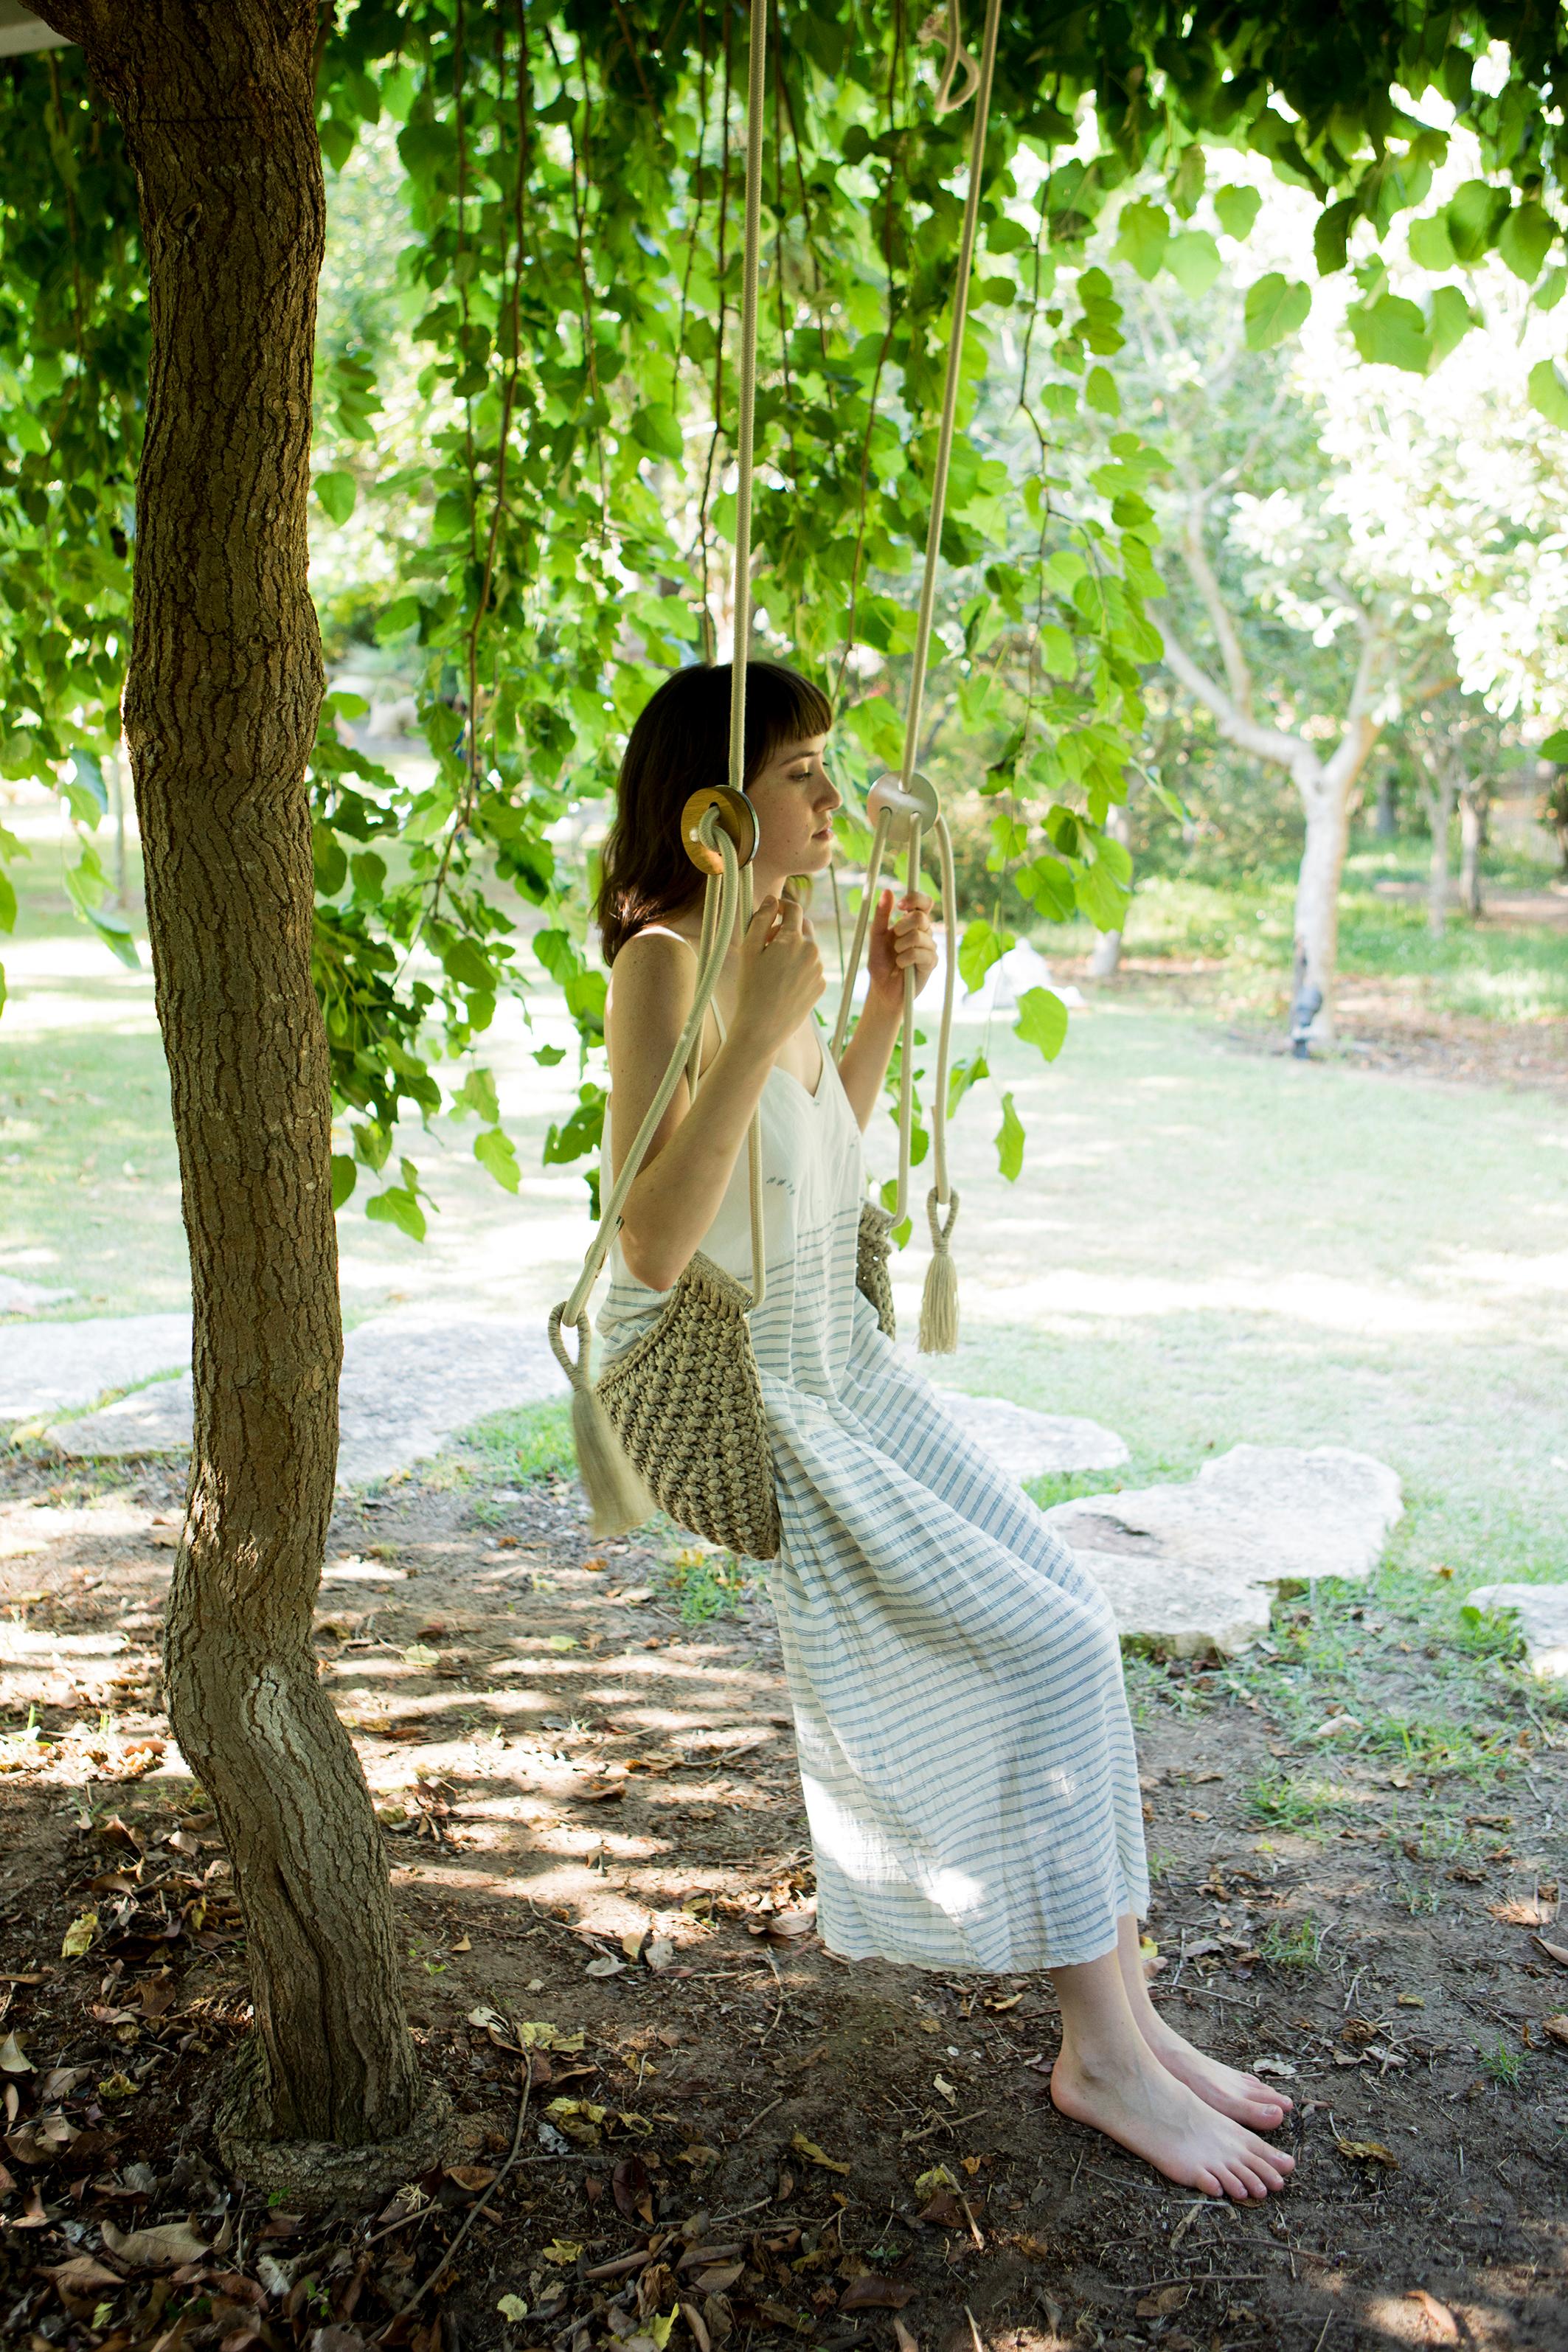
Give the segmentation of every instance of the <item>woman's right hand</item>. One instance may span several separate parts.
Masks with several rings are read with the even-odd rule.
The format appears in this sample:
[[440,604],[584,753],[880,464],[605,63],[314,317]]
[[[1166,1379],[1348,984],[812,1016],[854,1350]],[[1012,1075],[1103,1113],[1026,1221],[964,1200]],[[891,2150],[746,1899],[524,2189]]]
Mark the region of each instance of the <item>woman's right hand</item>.
[[820,955],[798,901],[769,896],[760,901],[741,943],[734,1026],[770,1058],[801,1025],[824,992],[826,983]]

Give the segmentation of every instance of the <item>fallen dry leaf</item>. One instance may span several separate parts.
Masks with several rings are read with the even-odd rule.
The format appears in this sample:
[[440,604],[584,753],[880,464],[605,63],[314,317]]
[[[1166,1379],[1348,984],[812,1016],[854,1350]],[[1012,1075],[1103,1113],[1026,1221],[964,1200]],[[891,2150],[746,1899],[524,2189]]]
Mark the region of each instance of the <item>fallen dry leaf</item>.
[[737,2262],[706,2266],[695,2273],[695,2284],[704,2294],[725,2293],[741,2275],[744,2265]]
[[851,2169],[849,2163],[833,2159],[817,2145],[797,2131],[792,2137],[790,2145],[794,2150],[819,2167],[841,2175],[848,2175]]
[[1538,1936],[1532,1939],[1542,1953],[1560,1966],[1568,1967],[1568,1947],[1561,1946]]
[[58,2286],[71,2293],[82,2294],[98,2288],[116,2289],[124,2284],[123,2277],[91,2255],[79,2254],[48,2268],[47,2273]]
[[557,2238],[541,2250],[541,2259],[556,2267],[564,2268],[574,2264],[580,2257],[584,2250],[581,2242]]
[[1550,2039],[1564,2048],[1568,2048],[1568,2013],[1559,2012],[1542,2019],[1542,2030]]
[[11,2074],[24,2074],[35,2071],[32,2062],[24,2054],[16,2031],[11,2031],[0,2042],[0,2070]]
[[100,2226],[104,2244],[113,2255],[135,2267],[160,2270],[205,2260],[212,2249],[186,2222],[168,2223],[122,2233],[107,2219]]
[[1455,2314],[1423,2287],[1407,2291],[1405,2299],[1414,2305],[1421,2321],[1424,2341],[1438,2343],[1458,2343],[1461,2332]]
[[1191,2294],[1191,2285],[1186,2283],[1168,2284],[1142,2298],[1135,2306],[1136,2315],[1146,2318],[1164,2316],[1183,2307]]
[[1537,1896],[1521,1898],[1488,1906],[1490,1915],[1501,1923],[1528,1927],[1539,1927],[1552,1924],[1558,1916],[1558,1898],[1542,1894]]
[[1349,2140],[1336,2138],[1336,2149],[1345,2158],[1353,2161],[1376,2162],[1392,2168],[1399,2168],[1399,2158],[1382,2143],[1373,2140]]
[[874,2274],[868,2274],[849,2282],[839,2300],[838,2308],[844,2312],[875,2309],[900,2310],[911,2300],[917,2289],[912,2284]]

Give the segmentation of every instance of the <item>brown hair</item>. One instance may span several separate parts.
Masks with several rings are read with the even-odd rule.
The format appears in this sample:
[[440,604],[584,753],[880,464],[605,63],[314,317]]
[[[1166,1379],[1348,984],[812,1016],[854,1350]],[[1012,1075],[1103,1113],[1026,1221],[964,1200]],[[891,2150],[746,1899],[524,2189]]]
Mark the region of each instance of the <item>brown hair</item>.
[[[726,664],[688,667],[674,673],[653,694],[632,728],[619,772],[616,814],[603,845],[596,913],[606,965],[637,929],[674,911],[690,899],[701,882],[681,843],[679,817],[691,792],[727,782],[731,667]],[[833,710],[825,693],[798,672],[771,661],[752,660],[747,669],[744,780],[748,787],[781,745],[829,730]]]

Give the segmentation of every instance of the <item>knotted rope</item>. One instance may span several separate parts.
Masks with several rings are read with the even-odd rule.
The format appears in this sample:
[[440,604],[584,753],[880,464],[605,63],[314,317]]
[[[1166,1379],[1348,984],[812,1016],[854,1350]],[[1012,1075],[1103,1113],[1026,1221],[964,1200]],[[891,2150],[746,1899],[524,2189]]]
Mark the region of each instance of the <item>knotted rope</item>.
[[[908,826],[907,892],[918,888],[922,827],[913,789],[957,404],[1002,0],[988,0],[979,67],[963,46],[958,0],[948,0],[948,58],[936,103],[939,113],[963,103],[972,89],[976,100],[969,158],[969,175],[954,290],[944,391],[932,478],[932,495],[905,723],[897,804],[878,810],[863,893],[834,1034],[835,1055],[841,1052],[883,858],[896,821]],[[948,1184],[946,1156],[947,1078],[954,993],[956,906],[951,836],[940,812],[933,821],[940,862],[946,957],[932,1127],[935,1182],[927,1202],[933,1248],[922,1296],[919,1345],[923,1352],[952,1352],[958,1340],[957,1283],[949,1246],[960,1203]],[[901,1223],[907,1211],[912,1116],[915,986],[913,971],[906,967],[901,1034],[899,1168],[894,1220]],[[973,78],[955,99],[951,87],[960,63]]]

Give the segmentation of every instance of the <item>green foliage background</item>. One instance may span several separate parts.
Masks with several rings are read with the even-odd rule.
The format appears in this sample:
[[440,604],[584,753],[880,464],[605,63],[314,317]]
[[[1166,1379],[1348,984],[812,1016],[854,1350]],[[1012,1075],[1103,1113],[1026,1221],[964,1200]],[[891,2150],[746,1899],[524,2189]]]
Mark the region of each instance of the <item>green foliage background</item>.
[[[317,831],[317,978],[353,1149],[334,1170],[340,1201],[371,1171],[370,1214],[423,1233],[417,1170],[389,1162],[401,1112],[479,1111],[478,1156],[501,1184],[519,1181],[480,1042],[502,992],[525,994],[533,961],[563,987],[581,1040],[580,1103],[546,1147],[561,1161],[595,1150],[604,1101],[586,1058],[601,1037],[605,979],[585,947],[586,873],[559,860],[548,833],[571,802],[609,790],[626,727],[658,677],[718,642],[728,548],[743,154],[744,10],[631,0],[361,0],[338,11],[319,63],[321,148],[335,173],[367,137],[395,145],[409,220],[395,288],[363,279],[319,373],[321,509],[340,528],[375,519],[376,576],[350,624],[408,656],[436,780],[411,795],[342,740],[330,699],[310,780]],[[1004,10],[961,426],[985,389],[991,328],[1005,315],[1024,357],[1013,399],[1029,459],[1009,468],[960,430],[944,535],[943,653],[930,707],[949,736],[980,749],[989,873],[1030,919],[1120,923],[1131,869],[1107,820],[1135,778],[1163,791],[1151,754],[1143,677],[1161,650],[1144,603],[1162,593],[1151,492],[1164,463],[1156,443],[1121,421],[1122,315],[1110,276],[1085,252],[1108,198],[1141,175],[1120,219],[1120,259],[1199,298],[1220,265],[1213,236],[1188,225],[1215,157],[1248,150],[1320,201],[1319,269],[1347,268],[1351,233],[1424,203],[1447,136],[1410,110],[1435,90],[1479,140],[1488,170],[1422,227],[1418,258],[1437,269],[1495,249],[1524,278],[1561,268],[1563,28],[1552,6],[1327,9],[1295,0],[1259,17],[1142,5]],[[773,17],[769,68],[757,530],[762,640],[825,677],[837,695],[851,787],[897,759],[962,206],[968,114],[935,115],[936,59],[900,0],[785,0]],[[0,65],[0,772],[57,784],[80,827],[73,893],[114,945],[131,950],[91,845],[122,682],[146,343],[145,292],[133,187],[117,131],[72,50]],[[1469,322],[1456,288],[1412,304],[1363,254],[1351,323],[1365,357],[1426,369]],[[1264,351],[1300,325],[1310,291],[1270,272],[1247,292],[1247,341]],[[406,462],[383,462],[392,353],[412,341],[421,445]],[[1005,921],[975,917],[962,947],[973,980],[1010,943]],[[1226,234],[1246,236],[1257,194],[1227,185],[1215,200]],[[1026,1032],[1054,1054],[1063,1026],[1037,1005]],[[1552,367],[1531,392],[1547,415],[1568,392]],[[1005,1105],[999,1150],[1016,1173],[1023,1139]],[[1474,71],[1499,40],[1509,45],[1501,87]],[[545,919],[521,955],[520,902]]]

